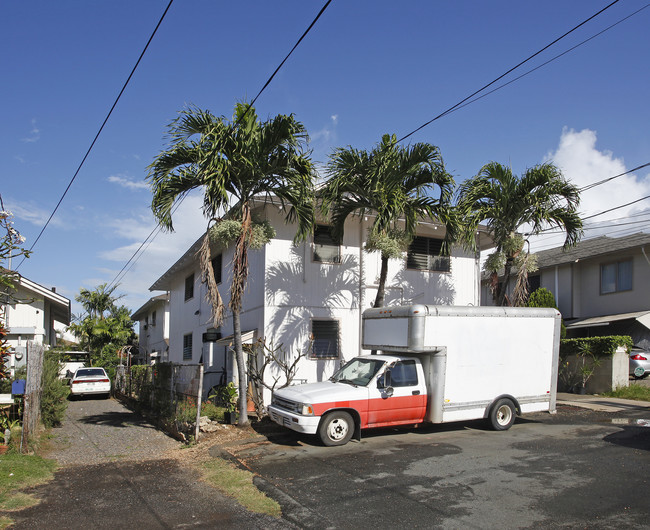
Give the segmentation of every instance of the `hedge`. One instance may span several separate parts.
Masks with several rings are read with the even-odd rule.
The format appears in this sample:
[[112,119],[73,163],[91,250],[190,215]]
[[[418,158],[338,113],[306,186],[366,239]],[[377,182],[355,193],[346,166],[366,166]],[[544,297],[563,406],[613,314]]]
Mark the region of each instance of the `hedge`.
[[564,358],[571,355],[577,355],[584,351],[585,347],[596,357],[612,357],[619,346],[625,346],[629,352],[633,345],[633,342],[630,336],[604,336],[602,337],[595,337],[571,339],[567,339],[561,340],[560,349],[560,357]]

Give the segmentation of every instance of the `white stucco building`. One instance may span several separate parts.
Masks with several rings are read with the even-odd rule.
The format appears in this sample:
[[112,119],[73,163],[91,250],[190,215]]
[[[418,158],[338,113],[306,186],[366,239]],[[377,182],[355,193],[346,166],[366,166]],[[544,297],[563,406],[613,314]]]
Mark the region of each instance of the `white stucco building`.
[[11,299],[3,298],[2,303],[5,309],[5,324],[9,332],[6,338],[7,342],[19,354],[25,354],[28,341],[52,346],[56,346],[57,338],[55,330],[55,321],[68,327],[71,316],[71,304],[69,299],[57,293],[55,288],[48,289],[22,276],[18,276],[15,282],[16,290],[12,295]]
[[151,298],[141,307],[133,313],[131,319],[139,323],[139,352],[132,352],[136,361],[145,364],[149,364],[153,362],[169,362],[169,344],[170,312],[169,297],[166,293]]
[[[313,345],[299,367],[296,379],[309,382],[325,380],[343,363],[361,353],[360,325],[362,312],[374,302],[380,269],[380,253],[367,253],[362,250],[372,218],[355,216],[347,222],[344,239],[340,245],[334,242],[325,223],[317,225],[313,239],[294,246],[295,225],[285,224],[283,213],[272,203],[260,203],[253,210],[253,218],[268,220],[278,233],[262,250],[249,252],[249,273],[241,317],[244,342],[252,342],[263,337],[268,344],[282,345],[289,355],[308,350],[313,337]],[[202,282],[197,252],[201,244],[200,239],[166,272],[149,289],[153,291],[165,291],[169,297],[170,322],[169,329],[169,362],[204,363],[206,378],[204,389],[233,378],[233,356],[229,348],[232,332],[232,317],[228,312],[220,329],[212,329],[210,323],[210,307],[205,297],[206,287]],[[386,289],[386,305],[417,303],[456,305],[480,305],[480,270],[478,254],[454,248],[450,258],[438,257],[440,244],[444,235],[444,227],[434,221],[420,223],[415,240],[404,260],[390,260]],[[229,301],[230,271],[233,249],[232,245],[227,248],[212,248],[212,257],[218,286],[226,307]],[[483,229],[476,234],[479,250],[491,247],[491,240]]]

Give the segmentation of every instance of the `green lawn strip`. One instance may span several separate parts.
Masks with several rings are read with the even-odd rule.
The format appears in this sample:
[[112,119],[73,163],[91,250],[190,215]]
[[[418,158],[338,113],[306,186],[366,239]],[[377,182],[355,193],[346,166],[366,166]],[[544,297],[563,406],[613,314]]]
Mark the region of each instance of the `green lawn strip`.
[[603,393],[602,396],[641,401],[650,401],[650,388],[634,384],[631,384],[627,387],[622,387],[610,392]]
[[20,493],[23,489],[47,482],[53,478],[57,465],[55,461],[46,459],[35,455],[22,455],[18,453],[10,452],[0,456],[0,510],[17,510],[37,503],[38,501],[28,494]]
[[281,517],[281,509],[278,503],[268,497],[257,489],[253,483],[253,477],[252,473],[238,468],[223,459],[216,458],[200,465],[205,480],[225,494],[234,498],[243,506],[250,511],[277,517]]

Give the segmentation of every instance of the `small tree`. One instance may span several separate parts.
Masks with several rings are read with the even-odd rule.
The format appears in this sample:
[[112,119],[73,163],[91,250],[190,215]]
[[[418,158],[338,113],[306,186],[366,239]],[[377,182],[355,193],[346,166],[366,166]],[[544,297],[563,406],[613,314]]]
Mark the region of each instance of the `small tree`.
[[58,425],[62,422],[67,406],[67,399],[69,392],[69,388],[62,379],[59,378],[60,362],[60,353],[56,350],[47,350],[44,354],[44,358],[42,378],[41,415],[42,424],[46,427],[53,427]]
[[[251,399],[255,406],[256,414],[259,420],[267,414],[263,401],[263,393],[265,388],[272,392],[276,389],[283,388],[291,384],[297,372],[299,361],[306,356],[306,352],[301,351],[292,359],[281,343],[277,346],[267,344],[264,339],[259,339],[256,343],[250,346],[245,346],[245,350],[248,356],[248,372],[251,385]],[[265,377],[265,372],[270,365],[274,365],[277,369],[276,375],[272,376],[273,382],[269,383]]]
[[[545,288],[538,288],[528,296],[527,307],[549,308],[558,309],[556,303],[554,296],[551,291]],[[561,323],[561,338],[564,339],[566,335],[566,327],[562,318]]]
[[105,367],[113,380],[115,373],[115,367],[118,362],[118,351],[125,346],[135,343],[136,337],[133,327],[134,324],[130,317],[130,310],[125,306],[119,306],[115,304],[122,296],[112,295],[117,287],[107,288],[105,283],[93,290],[81,289],[79,295],[75,299],[82,304],[86,312],[78,317],[75,322],[71,324],[69,328],[78,339],[82,348],[90,352],[93,365]]

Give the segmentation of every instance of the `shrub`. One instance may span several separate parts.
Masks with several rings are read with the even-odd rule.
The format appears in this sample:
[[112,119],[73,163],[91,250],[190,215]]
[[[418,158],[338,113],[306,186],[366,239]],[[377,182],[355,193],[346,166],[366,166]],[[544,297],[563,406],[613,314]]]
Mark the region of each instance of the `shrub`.
[[561,341],[560,350],[560,357],[565,358],[571,355],[580,355],[585,349],[589,349],[595,358],[613,356],[616,350],[620,346],[625,346],[628,350],[634,345],[630,336],[604,336],[602,337],[595,337],[571,339],[566,339]]
[[44,352],[42,380],[41,413],[42,422],[47,427],[52,427],[60,424],[64,417],[67,406],[67,399],[69,392],[69,388],[63,380],[59,379],[59,356],[58,352],[49,350]]

